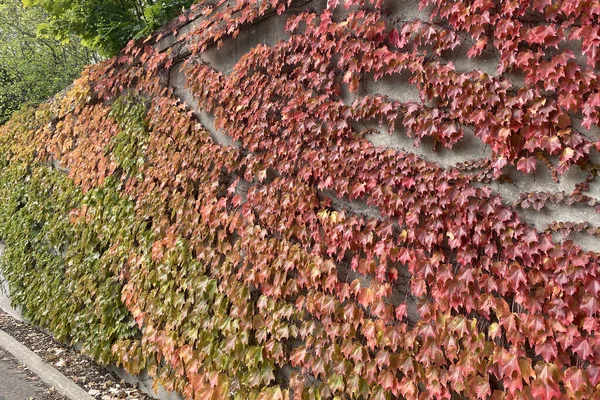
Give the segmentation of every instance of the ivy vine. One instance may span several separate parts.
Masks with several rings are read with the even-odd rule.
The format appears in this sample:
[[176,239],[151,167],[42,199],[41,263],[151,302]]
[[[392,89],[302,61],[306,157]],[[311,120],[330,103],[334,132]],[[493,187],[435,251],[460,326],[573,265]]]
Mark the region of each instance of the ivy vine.
[[[591,399],[600,396],[600,267],[598,253],[584,251],[570,241],[554,242],[550,232],[537,232],[484,183],[501,178],[508,165],[527,175],[546,166],[557,178],[573,167],[597,174],[592,157],[599,146],[585,130],[598,125],[599,7],[592,1],[421,1],[431,20],[395,21],[388,16],[382,1],[329,1],[327,9],[296,9],[294,1],[261,1],[201,2],[179,18],[198,21],[182,38],[185,49],[158,51],[152,45],[165,31],[143,43],[130,43],[117,57],[90,68],[63,98],[19,114],[1,130],[0,234],[8,246],[1,266],[17,302],[31,319],[63,338],[84,342],[84,348],[103,362],[115,362],[134,374],[146,369],[157,382],[192,399],[327,399],[558,398]],[[491,149],[491,157],[448,170],[405,151],[374,146],[356,127],[356,122],[373,120],[390,129],[401,123],[418,145],[425,137],[450,149],[462,139],[466,126]],[[202,62],[200,53],[264,17],[286,12],[288,37],[272,46],[259,45],[241,57],[229,74]],[[233,139],[234,146],[220,145],[167,86],[163,75],[180,59],[188,87],[202,109],[214,115],[216,128]],[[381,95],[357,95],[364,80],[407,73],[421,100],[404,103]],[[469,58],[490,50],[499,56],[497,76],[478,71],[460,72],[443,57],[467,42]],[[374,213],[359,213],[344,204],[367,204]],[[568,201],[587,202],[584,185]],[[356,92],[356,101],[345,103],[342,91]],[[581,41],[579,58],[566,46]],[[512,72],[525,76],[520,85],[513,82]]]

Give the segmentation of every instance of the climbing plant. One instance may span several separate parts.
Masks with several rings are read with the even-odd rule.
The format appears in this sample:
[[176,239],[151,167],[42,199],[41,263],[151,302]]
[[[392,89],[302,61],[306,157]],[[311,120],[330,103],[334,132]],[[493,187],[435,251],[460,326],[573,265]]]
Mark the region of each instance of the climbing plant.
[[[2,130],[2,162],[11,172],[3,173],[0,188],[6,214],[0,221],[0,236],[10,238],[2,267],[17,301],[35,321],[65,336],[89,342],[88,350],[105,362],[116,362],[134,374],[146,369],[159,385],[193,399],[330,399],[555,398],[592,399],[600,397],[600,273],[598,253],[583,250],[571,241],[559,241],[527,224],[486,183],[503,180],[511,167],[526,175],[547,167],[557,179],[573,168],[589,174],[588,182],[565,196],[578,203],[599,171],[593,160],[600,143],[591,136],[598,123],[599,6],[594,1],[420,1],[425,18],[402,21],[391,18],[384,1],[327,1],[327,7],[310,8],[310,2],[274,1],[200,3],[179,18],[179,24],[195,21],[180,39],[183,49],[158,51],[155,41],[174,32],[162,32],[142,43],[130,42],[117,57],[87,70],[65,97],[16,117]],[[418,145],[438,144],[452,149],[468,131],[490,147],[490,158],[445,169],[408,152],[373,145],[359,123],[376,122],[384,132],[402,125]],[[205,49],[236,38],[247,26],[268,17],[287,19],[287,37],[272,46],[258,45],[240,58],[230,72],[219,71],[200,58]],[[177,62],[200,109],[214,116],[214,127],[231,142],[208,130],[174,93],[165,77]],[[382,95],[364,95],[363,85],[386,76],[406,76],[421,100],[404,102]],[[461,70],[445,59],[463,47],[467,57],[478,59],[485,51],[498,56],[497,75]],[[41,304],[46,288],[32,290],[18,279],[55,282],[60,299]],[[75,313],[85,325],[64,325],[63,312]],[[17,234],[8,215],[16,215],[28,229]],[[537,194],[527,200],[536,202],[556,198]],[[60,210],[42,226],[48,208]],[[362,214],[356,204],[367,205],[372,212]],[[49,178],[31,175],[34,166]]]

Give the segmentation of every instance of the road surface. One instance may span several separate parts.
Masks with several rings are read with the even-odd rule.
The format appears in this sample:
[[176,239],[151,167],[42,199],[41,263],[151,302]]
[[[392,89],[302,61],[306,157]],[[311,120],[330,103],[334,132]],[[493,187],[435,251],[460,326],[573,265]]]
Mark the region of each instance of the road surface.
[[36,376],[21,365],[8,353],[0,348],[0,400],[51,400],[62,399],[63,397],[52,391]]

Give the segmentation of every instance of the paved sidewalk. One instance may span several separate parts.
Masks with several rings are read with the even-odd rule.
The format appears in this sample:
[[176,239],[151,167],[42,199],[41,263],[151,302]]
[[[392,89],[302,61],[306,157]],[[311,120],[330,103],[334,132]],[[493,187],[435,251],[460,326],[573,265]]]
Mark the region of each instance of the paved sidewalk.
[[46,385],[36,376],[30,371],[26,369],[7,352],[0,348],[0,400],[58,400],[64,398]]

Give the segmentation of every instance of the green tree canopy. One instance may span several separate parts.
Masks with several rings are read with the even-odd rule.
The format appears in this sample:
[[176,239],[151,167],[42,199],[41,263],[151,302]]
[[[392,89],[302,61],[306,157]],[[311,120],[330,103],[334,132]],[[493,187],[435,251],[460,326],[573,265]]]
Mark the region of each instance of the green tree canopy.
[[47,14],[39,7],[24,8],[19,0],[0,0],[0,124],[6,122],[15,110],[19,109],[26,102],[38,103],[47,99],[70,84],[80,73],[84,66],[95,61],[94,53],[81,45],[77,39],[62,43],[54,39],[40,37],[36,31],[36,26],[47,21]]
[[125,46],[128,40],[146,35],[176,16],[183,8],[193,4],[194,0],[170,0],[166,1],[142,0],[23,0],[25,5],[40,5],[50,14],[50,21],[39,26],[40,31],[48,35],[52,35],[59,40],[64,40],[73,34],[81,38],[83,44],[106,56],[112,56]]

